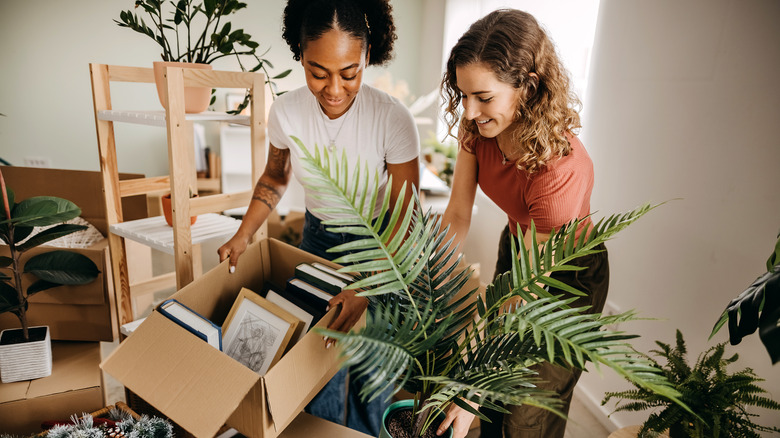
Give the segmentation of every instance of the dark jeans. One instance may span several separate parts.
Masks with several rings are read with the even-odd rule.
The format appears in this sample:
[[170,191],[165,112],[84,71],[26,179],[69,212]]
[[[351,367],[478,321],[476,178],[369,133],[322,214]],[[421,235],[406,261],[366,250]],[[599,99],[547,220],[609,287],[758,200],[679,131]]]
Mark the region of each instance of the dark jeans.
[[[333,377],[305,408],[306,412],[321,418],[337,423],[373,436],[379,436],[381,421],[384,410],[390,405],[386,400],[390,397],[390,392],[381,395],[368,403],[363,403],[359,397],[358,393],[370,376],[364,376],[358,379],[351,379],[347,369],[342,369]],[[337,245],[359,239],[363,237],[349,234],[328,232],[319,219],[306,210],[302,241],[299,248],[313,254],[332,261],[343,253],[331,253],[326,250]]]
[[[481,422],[481,438],[563,438],[567,421],[548,410],[522,405],[524,406],[504,406],[512,414],[506,414],[483,408],[479,409],[493,422]],[[554,273],[553,277],[587,294],[571,304],[572,307],[592,306],[586,313],[597,313],[602,311],[607,297],[609,282],[609,266],[606,248],[603,244],[594,248],[603,251],[576,259],[570,264],[588,268],[580,271],[566,271]],[[539,387],[557,392],[564,404],[560,409],[564,414],[568,413],[574,389],[581,373],[580,369],[570,369],[545,362],[530,368],[539,373],[539,378],[543,380]],[[511,270],[511,238],[518,239],[511,234],[508,225],[501,233],[495,276]],[[571,296],[570,294],[554,288],[551,292]]]

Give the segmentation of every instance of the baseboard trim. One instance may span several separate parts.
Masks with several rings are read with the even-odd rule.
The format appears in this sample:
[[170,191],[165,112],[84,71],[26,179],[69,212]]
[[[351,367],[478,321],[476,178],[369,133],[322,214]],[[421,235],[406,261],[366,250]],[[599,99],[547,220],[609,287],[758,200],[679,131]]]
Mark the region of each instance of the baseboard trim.
[[576,385],[573,397],[578,399],[600,424],[609,431],[613,432],[625,426],[624,425],[610,417],[611,410],[601,405],[601,398],[595,394],[584,385]]

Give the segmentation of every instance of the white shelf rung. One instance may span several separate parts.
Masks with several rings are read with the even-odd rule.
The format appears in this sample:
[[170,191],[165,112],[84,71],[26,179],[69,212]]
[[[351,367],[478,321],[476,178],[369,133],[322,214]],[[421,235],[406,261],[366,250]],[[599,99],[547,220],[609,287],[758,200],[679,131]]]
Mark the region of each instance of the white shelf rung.
[[[167,224],[163,216],[157,216],[137,220],[118,223],[110,226],[110,231],[119,236],[141,243],[168,254],[174,255],[173,228]],[[191,226],[191,237],[193,245],[203,243],[210,240],[232,236],[239,228],[241,221],[231,217],[213,213],[198,215],[196,223]]]
[[[165,126],[165,111],[161,110],[136,111],[130,110],[101,110],[97,112],[99,120],[129,123],[163,127]],[[220,121],[246,125],[250,125],[250,117],[245,115],[231,115],[226,113],[206,111],[202,113],[186,114],[185,116],[187,120],[196,122],[209,121]]]

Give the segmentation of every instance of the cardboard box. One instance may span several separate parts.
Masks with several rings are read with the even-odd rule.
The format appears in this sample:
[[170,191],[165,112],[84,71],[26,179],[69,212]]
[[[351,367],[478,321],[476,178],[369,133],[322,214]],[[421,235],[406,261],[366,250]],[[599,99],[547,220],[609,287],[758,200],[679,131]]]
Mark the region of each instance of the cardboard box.
[[298,246],[302,239],[305,220],[305,212],[290,211],[283,220],[276,210],[272,210],[266,222],[268,226],[268,237],[276,239],[294,246]]
[[100,356],[100,344],[96,342],[52,342],[53,366],[52,373],[49,377],[28,381],[0,384],[0,433],[19,434],[27,435],[41,432],[40,424],[47,420],[69,419],[71,415],[86,412],[93,412],[105,406],[102,384],[102,374],[99,368]]
[[[303,337],[264,377],[260,376],[223,353],[218,351],[157,312],[153,312],[101,365],[103,369],[144,400],[195,436],[214,436],[224,423],[251,437],[276,437],[292,422],[305,406],[338,370],[338,353],[336,348],[326,349],[322,337],[312,332]],[[315,261],[335,265],[296,248],[273,239],[266,239],[250,245],[240,259],[235,274],[229,274],[227,260],[171,296],[219,325],[223,323],[239,291],[243,286],[259,293],[266,280],[282,283],[292,276],[297,263]],[[318,326],[326,326],[334,316],[335,308],[319,322]]]
[[[96,341],[113,341],[117,335],[115,300],[107,240],[103,239],[87,249],[70,249],[86,256],[95,262],[101,272],[96,280],[86,285],[78,286],[62,286],[39,293],[30,298],[30,304],[27,316],[30,325],[49,325],[53,340]],[[72,201],[82,209],[81,217],[93,225],[105,236],[108,231],[105,202],[102,189],[101,176],[99,172],[3,166],[2,170],[7,186],[13,190],[18,201],[34,196],[56,196]],[[126,220],[146,217],[146,201],[142,195],[122,200]],[[0,314],[0,329],[20,327],[18,319],[10,313]],[[52,247],[41,246],[23,254],[23,261],[38,253],[52,250]],[[0,245],[0,256],[9,256],[9,250],[6,245]],[[122,174],[122,179],[137,178],[143,175]],[[32,277],[27,275],[24,279],[24,288],[31,283]]]
[[324,420],[306,413],[301,413],[280,436],[279,438],[298,438],[305,437],[328,438],[368,438],[371,436],[329,421]]

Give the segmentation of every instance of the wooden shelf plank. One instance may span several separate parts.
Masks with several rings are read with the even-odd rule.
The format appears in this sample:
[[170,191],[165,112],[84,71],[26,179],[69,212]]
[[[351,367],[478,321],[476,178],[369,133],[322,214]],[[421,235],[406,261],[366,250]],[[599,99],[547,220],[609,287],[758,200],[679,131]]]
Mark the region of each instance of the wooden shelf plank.
[[[161,110],[147,110],[143,111],[129,110],[98,110],[98,117],[99,120],[147,125],[151,126],[166,127],[165,111]],[[195,122],[214,121],[228,122],[237,124],[246,125],[250,125],[250,117],[245,115],[231,115],[226,113],[206,111],[202,113],[186,114],[186,120]]]
[[[174,255],[174,241],[173,228],[167,225],[163,216],[157,216],[137,220],[118,223],[110,226],[111,233],[146,245],[168,254]],[[192,245],[199,244],[214,239],[232,236],[239,228],[241,221],[231,217],[213,213],[199,215],[195,224],[191,226]]]

